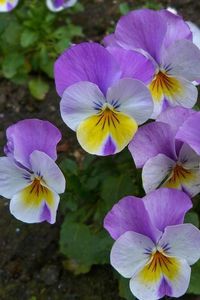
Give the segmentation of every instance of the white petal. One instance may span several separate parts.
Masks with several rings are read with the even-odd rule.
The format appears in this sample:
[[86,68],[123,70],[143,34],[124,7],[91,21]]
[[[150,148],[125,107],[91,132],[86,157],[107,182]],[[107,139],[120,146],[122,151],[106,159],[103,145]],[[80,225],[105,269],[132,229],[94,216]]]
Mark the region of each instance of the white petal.
[[74,84],[70,86],[64,91],[60,105],[61,113],[63,120],[71,129],[75,131],[80,123],[87,118],[97,113],[99,108],[101,108],[105,102],[105,98],[104,97],[98,86],[93,83],[89,82],[82,81]]
[[37,201],[34,202],[34,200],[30,195],[30,199],[28,198],[24,199],[23,191],[17,194],[11,199],[10,204],[10,212],[19,220],[28,223],[37,223],[41,222],[46,221],[52,224],[55,223],[56,218],[56,214],[59,202],[59,195],[54,192],[49,190],[48,193],[51,193],[51,201],[49,204],[44,197],[40,203],[36,203]]
[[129,278],[133,276],[140,268],[145,266],[145,265],[149,259],[149,254],[146,254],[151,251],[155,246],[151,239],[146,236],[136,233],[137,232],[128,231],[123,234],[117,239],[112,248],[111,253],[111,265],[124,277]]
[[200,30],[198,26],[195,26],[197,25],[189,21],[185,22],[188,24],[190,29],[192,33],[193,38],[193,42],[199,49],[200,47]]
[[200,257],[200,230],[195,227],[194,225],[190,224],[178,224],[180,225],[167,226],[162,237],[158,244],[161,246],[167,244],[169,249],[168,254],[171,256],[179,257],[181,259],[185,259],[188,263],[190,265],[194,264]]
[[173,76],[179,76],[184,78],[190,81],[199,80],[200,78],[200,51],[197,46],[192,43],[191,41],[185,40],[179,40],[174,43],[168,48],[166,50],[162,58],[162,65],[168,69],[169,71],[168,73]]
[[166,96],[166,98],[169,102],[171,106],[182,106],[186,108],[192,108],[195,104],[197,100],[198,95],[198,91],[195,85],[187,80],[184,79],[184,78],[176,76],[176,78],[179,82],[180,86],[180,89],[178,93],[175,93],[171,96]]
[[107,96],[107,101],[111,104],[116,102],[119,107],[118,109],[119,111],[131,116],[136,120],[137,124],[141,124],[148,120],[151,116],[153,109],[153,103],[151,95],[147,87],[140,81],[129,78],[125,78],[118,81],[115,85],[108,89]]
[[188,176],[184,176],[182,184],[183,189],[192,197],[196,196],[200,191],[200,156],[196,154],[197,153],[186,144],[184,143],[181,149],[180,149],[178,161],[182,164],[183,168],[189,172]]
[[41,176],[47,187],[49,187],[55,191],[57,193],[63,193],[65,190],[65,178],[63,174],[59,168],[53,160],[46,153],[38,151],[34,151],[30,156],[30,161],[32,168],[32,170],[36,175]]
[[143,186],[146,193],[147,193],[156,189],[166,181],[170,174],[175,164],[175,161],[174,161],[165,155],[163,154],[158,154],[158,155],[149,159],[145,164],[143,168],[142,173]]
[[170,271],[168,275],[174,279],[172,280],[166,276],[161,275],[151,280],[142,277],[140,272],[130,280],[130,288],[132,292],[138,299],[143,300],[155,300],[160,299],[165,295],[173,297],[179,297],[183,295],[186,291],[189,285],[191,270],[189,266],[185,260],[176,259],[178,266],[176,271],[173,275]]
[[0,195],[10,199],[10,198],[25,187],[30,184],[30,178],[31,174],[27,171],[24,169],[18,167],[14,162],[14,161],[6,157],[1,157],[0,160]]

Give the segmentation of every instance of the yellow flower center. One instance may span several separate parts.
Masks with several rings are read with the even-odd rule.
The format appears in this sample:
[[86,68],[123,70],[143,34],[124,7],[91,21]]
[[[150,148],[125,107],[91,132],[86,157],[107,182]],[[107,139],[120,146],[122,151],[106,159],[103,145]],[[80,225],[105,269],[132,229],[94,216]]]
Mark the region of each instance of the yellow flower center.
[[170,176],[168,180],[164,183],[164,186],[170,188],[178,188],[181,184],[186,183],[191,180],[194,179],[194,174],[189,170],[185,169],[182,165],[178,164],[176,164],[172,171]]
[[33,203],[34,206],[40,205],[41,202],[44,201],[48,203],[50,206],[53,201],[53,195],[51,191],[43,184],[45,184],[41,177],[35,177],[30,185],[25,188],[22,192],[22,197],[23,201],[29,203]]
[[162,100],[164,97],[165,96],[168,98],[173,98],[174,95],[182,93],[182,88],[180,83],[176,78],[169,75],[163,69],[162,71],[160,70],[155,76],[151,83],[150,82],[149,88],[152,95],[154,101],[158,102]]
[[160,280],[162,276],[164,276],[171,280],[173,280],[179,274],[180,268],[180,264],[178,260],[176,258],[167,256],[163,251],[159,251],[157,250],[151,254],[149,262],[146,265],[140,272],[139,274],[139,278],[144,282],[149,283],[154,283]]

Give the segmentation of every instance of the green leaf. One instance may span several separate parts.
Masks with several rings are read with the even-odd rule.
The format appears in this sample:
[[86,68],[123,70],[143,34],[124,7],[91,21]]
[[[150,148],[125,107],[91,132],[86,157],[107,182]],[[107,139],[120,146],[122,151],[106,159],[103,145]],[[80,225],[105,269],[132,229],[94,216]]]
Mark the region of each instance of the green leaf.
[[28,84],[31,95],[38,100],[43,100],[45,97],[49,89],[49,85],[46,82],[39,78],[35,79],[30,80]]
[[186,214],[185,218],[184,223],[190,223],[199,228],[199,218],[197,213],[195,212],[190,212]]
[[70,259],[72,259],[75,263],[76,268],[74,268],[74,272],[77,274],[88,272],[93,264],[104,264],[109,262],[109,255],[112,243],[113,243],[112,239],[109,236],[104,230],[94,233],[87,225],[74,222],[70,222],[67,218],[62,225],[60,237],[60,251]]
[[192,266],[191,278],[189,288],[187,292],[187,293],[196,294],[194,295],[199,295],[200,293],[200,259],[197,263]]
[[6,28],[4,33],[3,36],[6,42],[11,45],[15,45],[18,46],[20,38],[21,28],[20,24],[18,22],[14,21],[10,22]]
[[120,297],[121,297],[128,300],[132,300],[136,299],[131,292],[129,287],[129,283],[130,279],[125,278],[121,277],[119,279],[119,293]]
[[123,197],[125,196],[134,194],[134,186],[131,177],[125,174],[123,174],[119,176],[112,176],[106,177],[102,185],[101,192],[101,197],[104,199],[105,203],[105,210],[109,210],[113,205],[116,201],[118,201]]
[[17,52],[12,52],[14,53],[9,53],[4,59],[2,65],[2,70],[3,74],[6,78],[10,78],[14,77],[20,68],[24,65],[25,61],[23,54],[21,54]]
[[129,5],[126,3],[121,3],[119,6],[119,8],[121,15],[126,15],[130,10]]
[[28,29],[26,29],[22,32],[20,42],[21,46],[25,48],[30,46],[34,44],[38,39],[39,35],[38,36],[38,32],[32,31]]
[[70,173],[70,174],[77,175],[78,175],[78,166],[75,160],[74,160],[67,158],[68,159],[64,159],[60,164],[60,167],[62,170],[66,175]]

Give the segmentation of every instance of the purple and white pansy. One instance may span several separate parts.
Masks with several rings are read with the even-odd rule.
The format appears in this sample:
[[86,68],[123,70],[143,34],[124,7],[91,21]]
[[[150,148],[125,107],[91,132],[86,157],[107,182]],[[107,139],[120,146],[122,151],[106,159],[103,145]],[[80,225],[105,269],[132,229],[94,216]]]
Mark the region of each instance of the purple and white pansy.
[[[140,9],[129,13],[118,21],[115,32],[104,39],[104,42],[107,47],[120,47],[129,51],[137,50],[152,58],[156,66],[154,76],[149,86],[154,102],[154,110],[152,118],[157,118],[158,115],[169,106],[182,106],[188,108],[192,108],[196,102],[197,98],[197,90],[192,82],[200,80],[200,52],[198,48],[192,41],[192,34],[188,25],[181,17],[166,10],[155,11],[147,9]],[[146,25],[151,23],[151,26]]]
[[11,199],[10,204],[10,212],[19,220],[29,223],[34,223],[46,221],[52,224],[56,219],[56,214],[59,202],[59,194],[64,192],[65,188],[65,178],[55,162],[57,156],[56,147],[61,138],[60,131],[53,125],[49,122],[36,119],[29,119],[18,122],[7,129],[7,137],[8,141],[5,147],[5,152],[6,156],[0,158],[0,194],[6,198]]
[[8,12],[14,9],[17,5],[19,1],[20,0],[1,0],[0,3],[0,12]]
[[50,10],[54,12],[58,12],[70,7],[74,6],[76,4],[77,0],[46,0],[46,4],[49,10]]
[[150,92],[145,84],[151,81],[154,71],[154,67],[150,59],[137,52],[126,52],[122,49],[111,50],[113,56],[102,46],[96,43],[83,43],[72,47],[64,52],[58,59],[55,64],[55,79],[57,91],[62,98],[60,106],[62,118],[69,127],[76,132],[78,140],[83,149],[92,154],[103,155],[109,155],[117,153],[127,146],[137,131],[138,125],[142,124],[150,118],[153,110],[153,104]]
[[[189,197],[181,191],[164,188],[162,188],[148,194],[142,199],[131,196],[127,196],[117,203],[106,216],[104,220],[104,227],[110,234],[112,238],[116,240],[112,248],[110,257],[112,266],[125,278],[130,278],[130,291],[140,300],[155,300],[160,299],[166,295],[172,297],[180,297],[185,293],[189,285],[191,272],[190,265],[193,265],[200,257],[200,230],[191,224],[183,224],[185,213],[192,207],[192,203]],[[176,209],[173,208],[176,203]]]
[[[200,119],[200,114],[192,110],[179,107],[171,108],[162,113],[157,120],[157,122],[150,123],[140,127],[135,137],[129,145],[129,149],[138,168],[142,168],[142,174],[143,186],[146,193],[156,189],[161,186],[183,190],[192,197],[196,195],[200,192],[200,156],[193,143],[192,143],[195,133],[192,137],[192,130],[187,124],[188,121],[196,118]],[[187,138],[187,135],[191,135],[191,139]],[[198,149],[200,149],[200,140],[198,144]],[[194,130],[199,131],[196,126]]]

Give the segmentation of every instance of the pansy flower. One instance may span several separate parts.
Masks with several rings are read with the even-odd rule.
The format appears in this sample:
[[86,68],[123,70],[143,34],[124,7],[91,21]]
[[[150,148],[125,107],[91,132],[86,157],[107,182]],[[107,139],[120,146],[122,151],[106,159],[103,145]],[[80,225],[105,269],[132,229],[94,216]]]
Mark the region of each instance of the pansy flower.
[[154,111],[152,117],[155,118],[164,110],[169,106],[182,106],[188,108],[193,107],[197,99],[197,90],[192,82],[200,80],[200,51],[192,42],[192,34],[187,23],[183,21],[181,17],[173,14],[166,10],[154,11],[147,9],[142,9],[131,12],[127,15],[122,17],[119,21],[116,27],[115,33],[105,38],[104,43],[110,47],[121,47],[127,50],[139,50],[152,58],[156,65],[156,70],[152,81],[149,86],[154,102]]
[[21,121],[11,126],[7,130],[7,137],[8,141],[5,147],[5,152],[7,156],[0,158],[0,195],[6,198],[11,199],[10,204],[10,211],[19,220],[29,223],[33,223],[45,221],[50,223],[54,223],[56,218],[56,213],[59,202],[59,194],[64,192],[65,188],[65,178],[55,162],[57,157],[56,146],[61,139],[61,135],[59,130],[49,122],[35,119]]
[[[157,120],[157,122],[150,123],[139,128],[137,133],[132,141],[129,145],[129,149],[138,168],[143,167],[142,174],[143,186],[146,192],[156,189],[161,186],[172,188],[181,189],[186,192],[191,196],[194,196],[200,192],[200,153],[196,153],[191,141],[188,137],[191,133],[191,128],[187,124],[187,120],[194,119],[197,113],[192,110],[179,107],[175,108],[171,108],[162,113]],[[184,128],[182,131],[185,139],[181,141],[176,138],[176,135],[180,128]],[[195,128],[196,134],[198,131],[197,126]],[[198,112],[198,118],[200,118]]]
[[49,9],[50,10],[54,12],[58,12],[63,10],[64,9],[74,6],[76,4],[77,0],[46,0],[46,4]]
[[130,289],[134,296],[141,300],[155,300],[160,299],[166,295],[170,297],[180,297],[185,293],[189,285],[191,270],[190,265],[193,265],[200,257],[200,232],[196,227],[191,224],[182,224],[186,212],[191,208],[192,204],[190,199],[184,192],[165,188],[151,192],[142,199],[136,197],[130,196],[124,198],[116,204],[106,216],[104,222],[104,227],[110,234],[112,238],[116,240],[111,251],[111,264],[124,278],[130,278]]
[[[139,53],[131,53],[131,55],[121,52],[121,63],[117,63],[113,56],[102,46],[96,43],[83,43],[72,47],[64,52],[58,59],[55,64],[55,79],[57,91],[62,98],[60,107],[63,120],[72,130],[76,131],[78,141],[84,150],[92,154],[103,155],[107,155],[114,154],[120,151],[130,142],[137,130],[138,126],[150,118],[153,108],[153,102],[149,91],[145,84],[152,78],[154,71],[154,67],[151,61]],[[133,64],[133,70],[129,70],[129,64]]]
[[8,12],[15,8],[17,5],[18,4],[19,0],[0,0],[0,12]]

